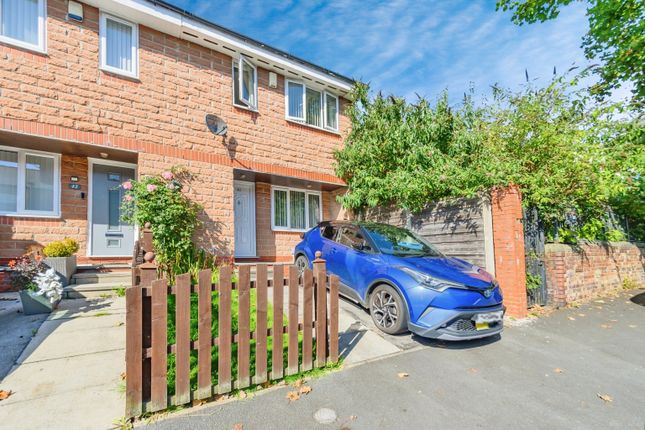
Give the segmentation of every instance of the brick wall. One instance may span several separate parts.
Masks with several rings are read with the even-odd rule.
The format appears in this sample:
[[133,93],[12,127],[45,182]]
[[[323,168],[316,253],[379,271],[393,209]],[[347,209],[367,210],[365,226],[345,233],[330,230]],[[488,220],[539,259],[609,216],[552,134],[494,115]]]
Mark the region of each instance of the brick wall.
[[520,191],[515,187],[491,190],[491,204],[493,228],[493,238],[495,258],[495,273],[504,295],[504,301],[509,315],[520,318],[525,317],[527,313],[526,279],[524,249],[524,237],[523,233],[521,197]]
[[622,288],[624,282],[631,282],[641,287],[645,286],[645,245],[639,245],[623,242],[614,243],[584,243],[575,247],[562,244],[547,244],[545,248],[545,255],[547,275],[547,286],[549,303],[559,307],[575,301],[587,299],[618,288]]
[[[232,57],[170,36],[140,25],[140,77],[137,81],[100,71],[98,67],[98,9],[84,5],[84,23],[67,21],[67,0],[48,0],[48,55],[38,55],[0,44],[0,118],[27,121],[36,134],[49,135],[55,131],[46,126],[60,127],[85,133],[79,137],[92,143],[186,158],[186,150],[194,160],[205,154],[219,156],[212,159],[226,166],[244,165],[254,162],[267,166],[279,166],[285,171],[324,174],[334,180],[332,164],[333,152],[343,141],[340,135],[285,121],[284,77],[279,75],[277,89],[268,86],[269,71],[258,66],[258,113],[232,106]],[[204,118],[207,113],[217,114],[228,123],[228,140],[213,136],[206,128]],[[340,114],[339,122],[341,132],[349,127],[348,119]],[[347,103],[341,98],[341,112]],[[14,127],[0,122],[0,128]]]
[[[37,54],[0,43],[0,130],[135,151],[139,153],[139,175],[157,174],[163,169],[178,164],[184,164],[199,177],[189,191],[205,208],[201,216],[204,226],[197,236],[198,244],[222,255],[232,255],[234,247],[233,210],[233,168],[248,169],[309,180],[342,183],[334,174],[332,165],[333,151],[342,144],[342,135],[349,126],[349,120],[342,113],[347,101],[340,98],[339,134],[315,129],[285,120],[284,77],[279,75],[277,88],[268,87],[269,71],[258,66],[258,113],[232,106],[232,57],[173,37],[144,26],[139,27],[140,43],[139,80],[125,78],[99,70],[98,9],[84,4],[84,22],[67,21],[67,0],[47,0],[47,55]],[[81,245],[79,256],[86,253],[87,201],[78,199],[79,191],[67,190],[63,187],[61,219],[0,217],[0,258],[20,255],[26,244],[46,242],[68,236],[76,238]],[[289,255],[297,234],[289,233],[268,235],[263,227],[262,255]],[[62,164],[62,185],[70,174],[80,176],[83,191],[87,189],[87,159],[65,155]],[[205,127],[204,118],[208,112],[222,117],[228,124],[228,138],[214,137]],[[1,144],[12,145],[7,139]],[[275,244],[271,250],[271,238]]]

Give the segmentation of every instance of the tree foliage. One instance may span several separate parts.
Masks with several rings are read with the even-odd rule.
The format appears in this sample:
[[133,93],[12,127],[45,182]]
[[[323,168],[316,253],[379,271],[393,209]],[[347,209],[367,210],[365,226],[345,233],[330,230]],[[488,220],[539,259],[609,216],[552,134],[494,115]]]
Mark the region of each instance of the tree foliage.
[[637,120],[630,120],[618,105],[597,105],[585,90],[577,90],[578,80],[557,77],[543,89],[528,83],[519,93],[495,87],[491,99],[476,107],[469,95],[456,107],[449,106],[447,94],[443,93],[434,105],[423,99],[411,104],[402,99],[378,94],[370,99],[367,85],[357,84],[347,113],[353,125],[343,148],[336,152],[337,174],[348,183],[348,192],[340,198],[343,205],[351,209],[393,204],[407,210],[418,211],[431,202],[444,198],[467,197],[494,187],[515,184],[522,190],[524,206],[537,208],[542,218],[551,223],[575,219],[577,226],[586,226],[585,238],[601,238],[607,231],[604,220],[609,204],[639,188],[644,174],[642,128]]
[[[645,98],[645,3],[641,0],[588,0],[587,14],[589,21],[589,32],[583,37],[582,45],[586,57],[591,60],[598,60],[602,63],[595,69],[601,80],[591,89],[594,94],[605,96],[625,82],[634,83],[633,101],[642,108]],[[497,0],[497,9],[513,11],[512,21],[517,24],[541,22],[557,18],[561,7],[570,4],[573,0]]]

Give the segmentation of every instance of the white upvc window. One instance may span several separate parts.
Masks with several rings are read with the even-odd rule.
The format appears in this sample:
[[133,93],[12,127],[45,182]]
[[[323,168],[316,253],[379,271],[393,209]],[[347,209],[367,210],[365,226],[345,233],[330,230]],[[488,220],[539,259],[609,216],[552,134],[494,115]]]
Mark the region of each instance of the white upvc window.
[[334,131],[338,131],[338,97],[330,93],[306,86],[305,84],[297,81],[286,80],[285,89],[286,110],[285,114],[287,119],[303,123],[313,127]]
[[0,0],[0,41],[23,48],[37,51],[42,53],[46,52],[46,0]]
[[0,146],[0,214],[7,215],[58,216],[60,212],[60,155],[36,151],[26,150],[9,147]]
[[100,68],[105,71],[133,78],[138,78],[139,48],[138,25],[123,19],[101,12],[100,17],[99,31],[100,37]]
[[320,192],[306,190],[302,189],[273,186],[271,192],[272,230],[301,231],[305,231],[317,225],[322,219],[322,197]]
[[237,61],[233,60],[233,105],[252,110],[257,110],[258,106],[258,101],[257,68],[247,59],[241,56]]

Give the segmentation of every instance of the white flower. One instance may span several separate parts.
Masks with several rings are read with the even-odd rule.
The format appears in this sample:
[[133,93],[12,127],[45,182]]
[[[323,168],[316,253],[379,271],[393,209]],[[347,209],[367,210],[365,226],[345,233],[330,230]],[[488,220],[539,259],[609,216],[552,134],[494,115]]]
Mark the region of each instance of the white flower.
[[56,273],[54,269],[50,268],[44,272],[37,275],[34,280],[39,289],[35,294],[46,296],[52,304],[58,301],[62,298],[63,288],[60,278]]

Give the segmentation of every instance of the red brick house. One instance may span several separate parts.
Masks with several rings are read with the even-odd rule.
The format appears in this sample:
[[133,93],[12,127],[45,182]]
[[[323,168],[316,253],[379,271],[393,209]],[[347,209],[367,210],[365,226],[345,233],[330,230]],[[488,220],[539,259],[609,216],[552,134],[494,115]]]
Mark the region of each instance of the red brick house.
[[[234,256],[239,260],[290,261],[292,247],[299,239],[299,233],[322,219],[335,219],[341,215],[334,196],[344,187],[332,169],[333,151],[341,145],[349,123],[343,112],[352,80],[191,15],[163,2],[143,0],[13,0],[0,2],[0,264],[23,253],[26,247],[72,236],[80,243],[79,262],[89,264],[129,261],[134,237],[133,228],[119,220],[120,189],[114,187],[128,178],[158,173],[175,165],[184,165],[197,176],[190,191],[194,199],[204,206],[204,226],[198,237],[201,246],[221,256]],[[226,136],[212,134],[204,118],[213,114],[228,125]]]

